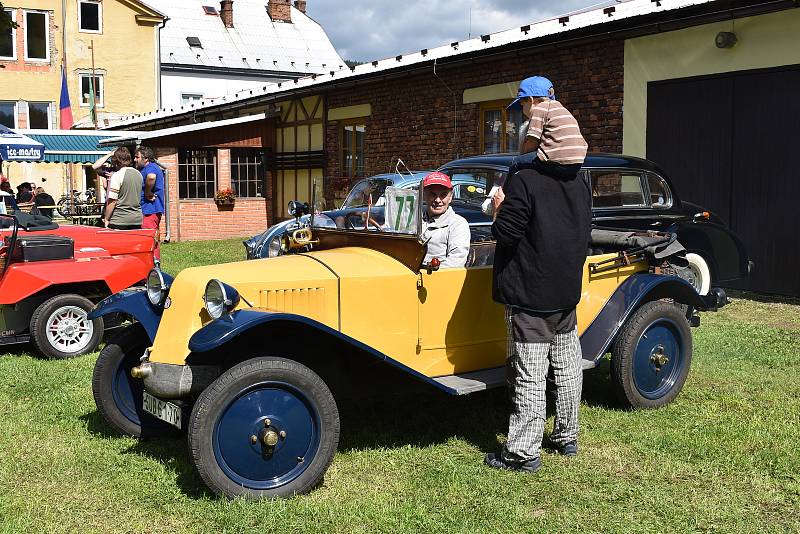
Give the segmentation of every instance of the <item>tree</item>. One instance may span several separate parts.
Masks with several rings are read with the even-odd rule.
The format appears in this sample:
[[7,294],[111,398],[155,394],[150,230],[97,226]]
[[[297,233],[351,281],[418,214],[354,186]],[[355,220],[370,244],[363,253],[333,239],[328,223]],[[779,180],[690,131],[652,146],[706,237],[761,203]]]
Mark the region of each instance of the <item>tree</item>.
[[10,28],[16,28],[17,26],[16,22],[14,22],[7,12],[3,9],[3,5],[0,1],[0,31],[4,31]]

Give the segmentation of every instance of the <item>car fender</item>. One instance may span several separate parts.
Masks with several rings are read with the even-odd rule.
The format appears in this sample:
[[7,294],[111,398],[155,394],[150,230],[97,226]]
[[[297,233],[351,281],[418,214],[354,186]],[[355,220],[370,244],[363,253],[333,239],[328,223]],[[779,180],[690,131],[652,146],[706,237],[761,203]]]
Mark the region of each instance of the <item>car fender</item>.
[[113,313],[122,313],[130,316],[142,324],[152,345],[161,319],[162,309],[157,309],[149,302],[145,287],[133,287],[114,294],[99,302],[89,314],[87,318],[92,319]]
[[680,242],[688,251],[700,254],[709,265],[714,283],[748,277],[749,271],[749,263],[746,248],[741,239],[724,226],[711,222],[702,221],[698,222],[684,222],[676,225],[676,231]]
[[639,273],[631,276],[618,287],[596,317],[580,337],[584,368],[594,368],[608,350],[621,327],[632,313],[644,302],[664,298],[670,298],[678,302],[689,305],[699,310],[717,309],[711,299],[705,299],[685,280],[679,277],[646,273]]
[[245,333],[255,327],[271,322],[294,323],[302,325],[307,328],[311,328],[345,342],[356,349],[386,363],[435,387],[440,390],[450,394],[457,394],[455,390],[401,363],[387,355],[347,335],[324,324],[304,316],[289,313],[260,310],[241,309],[233,312],[209,323],[197,331],[189,340],[189,348],[192,353],[202,353],[211,351]]
[[131,256],[104,256],[89,258],[78,261],[72,259],[36,262],[17,262],[8,266],[0,284],[0,304],[13,304],[38,293],[54,285],[99,282],[104,284],[112,294],[145,279],[152,265],[148,266],[141,258]]

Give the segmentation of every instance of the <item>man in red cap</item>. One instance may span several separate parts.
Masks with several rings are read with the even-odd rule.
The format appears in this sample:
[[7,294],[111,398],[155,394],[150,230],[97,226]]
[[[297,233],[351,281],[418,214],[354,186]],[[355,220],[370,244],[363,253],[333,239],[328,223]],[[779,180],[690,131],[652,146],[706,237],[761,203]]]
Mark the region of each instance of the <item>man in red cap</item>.
[[449,176],[440,172],[432,172],[423,179],[423,199],[427,207],[423,217],[423,230],[422,237],[427,243],[427,250],[424,262],[428,263],[434,257],[439,259],[441,268],[456,267],[464,267],[468,256],[470,247],[470,232],[469,225],[465,218],[455,213],[450,204],[453,198],[452,183]]

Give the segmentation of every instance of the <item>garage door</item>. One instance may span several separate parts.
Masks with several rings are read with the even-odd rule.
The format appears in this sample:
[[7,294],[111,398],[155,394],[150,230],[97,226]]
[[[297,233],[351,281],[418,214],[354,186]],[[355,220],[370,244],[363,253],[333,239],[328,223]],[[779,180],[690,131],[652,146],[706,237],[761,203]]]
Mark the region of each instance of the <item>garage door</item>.
[[800,174],[797,157],[800,122],[800,101],[796,89],[800,86],[800,64],[790,67],[654,82],[648,84],[647,157],[661,165],[673,180],[681,198],[710,208],[726,220],[745,243],[756,268],[750,279],[737,287],[778,294],[800,296]]

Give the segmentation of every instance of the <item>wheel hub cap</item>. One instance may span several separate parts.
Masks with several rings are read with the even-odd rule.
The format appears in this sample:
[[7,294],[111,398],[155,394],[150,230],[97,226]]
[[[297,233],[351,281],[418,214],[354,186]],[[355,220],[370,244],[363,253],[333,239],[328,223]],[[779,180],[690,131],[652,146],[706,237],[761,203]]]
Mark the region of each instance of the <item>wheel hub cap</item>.
[[48,319],[46,326],[46,334],[48,342],[59,351],[69,353],[82,351],[89,343],[93,334],[93,322],[87,318],[86,311],[76,306],[66,306],[56,310]]
[[661,345],[657,345],[653,350],[650,357],[650,361],[654,364],[656,372],[660,372],[663,366],[669,363],[669,357],[665,353],[665,348]]

